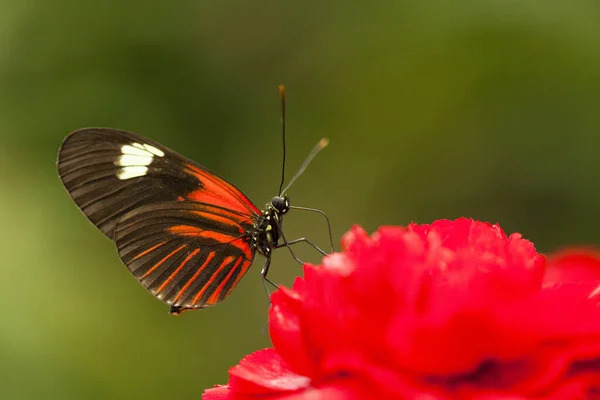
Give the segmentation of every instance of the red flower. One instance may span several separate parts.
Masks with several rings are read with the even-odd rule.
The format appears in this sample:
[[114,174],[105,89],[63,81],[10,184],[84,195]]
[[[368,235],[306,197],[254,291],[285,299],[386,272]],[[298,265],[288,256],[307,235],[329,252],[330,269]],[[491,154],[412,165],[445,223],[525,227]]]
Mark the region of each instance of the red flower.
[[230,399],[469,399],[488,400],[511,399],[600,399],[600,257],[590,251],[565,253],[546,259],[537,253],[533,245],[518,234],[506,235],[499,226],[466,219],[436,221],[430,225],[409,225],[406,229],[386,226],[370,237],[360,228],[355,227],[343,237],[344,252],[327,256],[320,267],[306,265],[304,278],[298,278],[291,289],[282,288],[273,294],[270,312],[270,332],[274,348],[256,352],[231,369],[229,385],[206,390],[203,400]]

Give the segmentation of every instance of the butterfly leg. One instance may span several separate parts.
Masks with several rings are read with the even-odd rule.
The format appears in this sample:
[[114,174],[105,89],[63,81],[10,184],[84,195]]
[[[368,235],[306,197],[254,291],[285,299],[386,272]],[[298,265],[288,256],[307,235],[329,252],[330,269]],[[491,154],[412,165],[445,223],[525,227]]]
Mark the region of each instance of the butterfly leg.
[[[312,208],[294,206],[290,206],[290,209],[294,209],[304,211],[314,212],[322,215],[325,219],[327,224],[329,236],[329,239],[332,253],[335,252],[335,249],[333,241],[331,225],[330,221],[326,213],[321,210]],[[323,253],[320,249],[318,250],[322,253]],[[313,247],[317,247],[315,246],[313,245]]]
[[299,243],[304,242],[306,243],[325,256],[328,255],[328,254],[308,239],[304,237],[301,238],[286,242],[287,243],[278,244],[276,248],[284,247]]
[[272,285],[273,287],[278,288],[278,285],[277,285],[270,280],[267,276],[269,269],[271,261],[271,259],[270,255],[266,257],[266,261],[261,271],[261,276],[264,287],[270,302],[270,292],[267,283]]
[[[278,285],[277,285],[267,278],[267,276],[269,269],[271,260],[271,256],[269,254],[266,258],[266,261],[261,271],[261,276],[264,287],[265,290],[269,301],[269,305],[271,305],[271,301],[270,292],[267,283],[270,284],[276,288],[278,288]],[[268,320],[263,327],[262,332],[262,334],[266,334],[268,331]]]
[[313,248],[326,257],[327,254],[318,246],[306,238],[295,239],[290,242],[287,241],[281,232],[281,238],[283,239],[283,243],[280,243],[274,248],[278,249],[282,247],[287,247],[290,253],[296,262],[301,265],[306,264],[302,260],[298,258],[292,249],[291,245],[298,243],[305,242],[309,244]]
[[274,221],[277,225],[279,232],[280,235],[283,242],[282,244],[276,244],[275,248],[287,247],[295,261],[302,265],[305,263],[297,257],[291,248],[288,241],[286,239],[281,227],[281,223],[277,220]]

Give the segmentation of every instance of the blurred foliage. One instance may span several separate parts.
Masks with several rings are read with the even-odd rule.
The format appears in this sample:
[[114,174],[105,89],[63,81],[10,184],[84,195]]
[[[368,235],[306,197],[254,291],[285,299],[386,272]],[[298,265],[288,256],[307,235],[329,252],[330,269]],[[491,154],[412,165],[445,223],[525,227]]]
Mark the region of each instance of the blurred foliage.
[[[55,159],[60,140],[69,132],[83,126],[112,126],[145,134],[193,158],[238,185],[260,208],[278,189],[281,158],[277,85],[284,82],[288,90],[288,174],[292,174],[310,149],[324,135],[332,142],[290,191],[292,203],[324,209],[332,219],[336,241],[355,222],[372,231],[381,225],[467,216],[499,223],[509,232],[520,231],[543,251],[574,243],[599,243],[600,236],[593,221],[600,220],[600,135],[600,6],[595,1],[329,2],[160,1],[34,1],[0,0],[0,221],[1,225],[0,302],[0,399],[64,399],[199,398],[203,388],[227,381],[227,369],[246,354],[269,344],[268,335],[261,333],[267,318],[267,300],[258,277],[262,258],[222,306],[174,317],[138,285],[119,261],[113,245],[87,222],[67,196],[56,176]],[[325,246],[327,229],[319,217],[293,212],[286,218],[287,237],[306,235]],[[273,279],[288,286],[301,269],[284,250],[274,256]],[[319,259],[311,249],[301,249],[301,256],[316,263]]]

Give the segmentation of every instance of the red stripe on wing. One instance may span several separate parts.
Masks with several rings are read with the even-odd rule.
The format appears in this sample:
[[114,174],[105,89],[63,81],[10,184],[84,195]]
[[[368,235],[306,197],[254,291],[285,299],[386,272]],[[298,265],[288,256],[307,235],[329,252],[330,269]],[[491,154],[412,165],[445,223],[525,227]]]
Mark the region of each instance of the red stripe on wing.
[[238,237],[233,236],[214,231],[206,230],[202,228],[188,225],[178,225],[167,228],[168,232],[176,235],[193,237],[201,239],[211,239],[224,244],[228,243],[236,247],[243,252],[247,259],[252,259],[252,253],[249,245]]
[[219,274],[228,264],[232,262],[235,258],[234,256],[227,256],[223,261],[217,270],[213,273],[211,277],[205,284],[197,294],[192,301],[192,304],[195,305],[204,294],[209,287]]
[[198,277],[200,273],[204,270],[211,261],[215,255],[215,254],[214,250],[213,252],[209,253],[206,260],[198,269],[192,277],[183,287],[178,293],[172,303],[176,303],[177,301],[189,288]]
[[167,243],[166,241],[162,242],[157,244],[158,245],[153,246],[148,249],[144,251],[143,251],[133,258],[132,261],[134,261],[153,251]]
[[212,305],[216,304],[219,300],[221,292],[222,292],[223,288],[227,283],[242,261],[242,258],[240,257],[231,269],[231,270],[218,286],[213,292],[211,296],[207,300],[206,304]]
[[228,225],[238,229],[238,233],[242,234],[245,232],[243,228],[238,224],[232,224],[232,219],[224,216],[220,216],[213,213],[199,211],[195,211],[191,213],[198,216],[208,220],[212,220],[218,222],[227,226]]
[[145,278],[155,270],[163,264],[171,257],[177,253],[181,250],[187,246],[184,244],[179,247],[170,253],[162,259],[151,268],[140,278],[139,279],[141,280]]
[[258,216],[261,212],[244,194],[228,182],[209,172],[198,168],[189,164],[185,166],[189,169],[191,174],[195,175],[202,183],[202,188],[191,192],[186,195],[186,198],[200,202],[216,205],[232,210],[244,213],[252,212]]
[[241,266],[241,270],[240,272],[231,286],[227,291],[221,298],[222,299],[228,296],[231,292],[237,285],[239,282],[244,276],[252,264],[252,260],[244,260],[244,261]]
[[157,294],[161,292],[179,273],[190,260],[192,258],[201,250],[198,247],[191,252],[173,272],[161,285],[158,289],[156,293]]

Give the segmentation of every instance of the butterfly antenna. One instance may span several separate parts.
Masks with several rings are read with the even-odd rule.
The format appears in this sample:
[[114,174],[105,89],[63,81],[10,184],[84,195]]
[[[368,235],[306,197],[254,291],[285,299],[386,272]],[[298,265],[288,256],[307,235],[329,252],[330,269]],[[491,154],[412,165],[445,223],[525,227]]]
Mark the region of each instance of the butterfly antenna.
[[284,183],[285,177],[286,153],[285,130],[285,89],[284,85],[279,85],[279,89],[281,101],[281,126],[282,134],[283,150],[282,173],[280,186],[279,191],[279,195],[282,196],[282,188]]
[[280,196],[284,194],[288,190],[298,177],[302,175],[308,165],[317,154],[329,144],[329,140],[326,138],[322,138],[317,144],[311,151],[301,166],[298,171],[285,188],[281,193],[280,191]]

